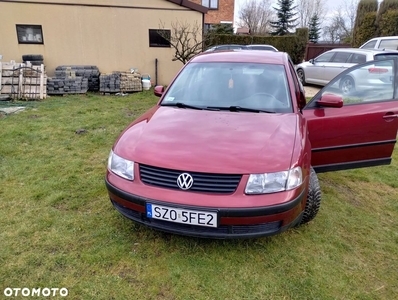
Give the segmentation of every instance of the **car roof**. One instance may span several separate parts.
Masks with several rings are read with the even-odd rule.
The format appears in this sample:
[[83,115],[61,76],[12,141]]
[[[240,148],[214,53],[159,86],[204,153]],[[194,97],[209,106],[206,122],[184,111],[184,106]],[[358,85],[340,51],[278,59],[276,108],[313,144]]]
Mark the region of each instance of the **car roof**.
[[249,44],[245,46],[250,49],[250,47],[262,47],[272,49],[276,51],[278,51],[278,49],[272,45],[268,44]]
[[288,53],[282,52],[266,51],[258,50],[249,50],[251,51],[243,50],[225,50],[227,51],[206,52],[199,54],[192,59],[191,62],[199,63],[210,62],[232,62],[255,63],[264,63],[286,65],[289,59]]
[[369,40],[366,42],[364,43],[366,43],[373,40],[383,40],[394,39],[398,39],[398,36],[386,36],[382,37],[379,37],[373,38]]
[[386,49],[387,50],[379,49],[369,49],[351,48],[335,48],[333,49],[328,51],[328,52],[335,51],[348,52],[355,53],[370,54],[389,53],[398,53],[398,51]]

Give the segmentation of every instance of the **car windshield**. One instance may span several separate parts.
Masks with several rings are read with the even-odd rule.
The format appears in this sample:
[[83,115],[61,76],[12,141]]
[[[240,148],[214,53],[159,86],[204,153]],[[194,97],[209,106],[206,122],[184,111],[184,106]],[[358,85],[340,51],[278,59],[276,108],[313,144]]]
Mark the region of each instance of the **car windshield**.
[[285,70],[282,65],[250,63],[234,63],[213,62],[209,63],[191,63],[184,68],[167,92],[163,99],[161,105],[166,106],[176,106],[182,108],[197,108],[214,110],[232,108],[231,111],[260,112],[269,112],[284,113],[293,111],[291,99]]

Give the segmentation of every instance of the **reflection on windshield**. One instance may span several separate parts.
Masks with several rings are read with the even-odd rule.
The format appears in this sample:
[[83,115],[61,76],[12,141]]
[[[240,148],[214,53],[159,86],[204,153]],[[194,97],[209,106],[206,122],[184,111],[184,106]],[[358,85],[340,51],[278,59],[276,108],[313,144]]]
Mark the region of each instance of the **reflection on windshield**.
[[183,103],[187,105],[203,107],[229,107],[234,106],[257,110],[276,112],[293,112],[291,101],[285,70],[282,65],[260,64],[234,63],[191,63],[183,70],[170,88],[162,101],[162,105],[172,105],[175,103]]

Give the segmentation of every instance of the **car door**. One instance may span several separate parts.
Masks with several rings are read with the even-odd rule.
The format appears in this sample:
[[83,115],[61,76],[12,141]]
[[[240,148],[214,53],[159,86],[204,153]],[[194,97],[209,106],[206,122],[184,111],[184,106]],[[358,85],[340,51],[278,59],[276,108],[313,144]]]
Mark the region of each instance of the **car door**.
[[[398,59],[394,58],[370,62],[352,67],[339,75],[320,91],[304,108],[302,112],[308,124],[308,132],[312,150],[312,158],[311,163],[316,171],[320,172],[389,164],[397,137],[398,123],[398,88],[397,71]],[[355,78],[363,72],[373,73],[367,84],[356,85]],[[353,79],[351,93],[345,93],[344,84],[348,78]],[[386,72],[389,72],[390,76],[386,82]]]
[[324,81],[323,76],[325,65],[329,63],[332,59],[335,54],[334,50],[324,53],[319,56],[313,60],[310,60],[310,64],[306,67],[305,72],[305,77],[307,82],[310,83],[324,85],[326,84],[325,79]]
[[323,71],[320,78],[322,79],[324,85],[325,85],[332,80],[332,79],[352,65],[351,63],[348,63],[351,53],[350,52],[336,51],[335,55],[333,57],[329,62],[325,62],[323,66]]

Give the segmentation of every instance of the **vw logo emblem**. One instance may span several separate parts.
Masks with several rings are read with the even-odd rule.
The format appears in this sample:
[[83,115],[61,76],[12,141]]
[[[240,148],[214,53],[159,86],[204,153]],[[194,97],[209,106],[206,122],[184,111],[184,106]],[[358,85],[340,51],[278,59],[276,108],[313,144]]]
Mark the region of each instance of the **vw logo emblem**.
[[183,173],[179,175],[177,179],[177,184],[179,188],[183,190],[187,190],[191,188],[193,184],[193,178],[190,174],[186,173]]

